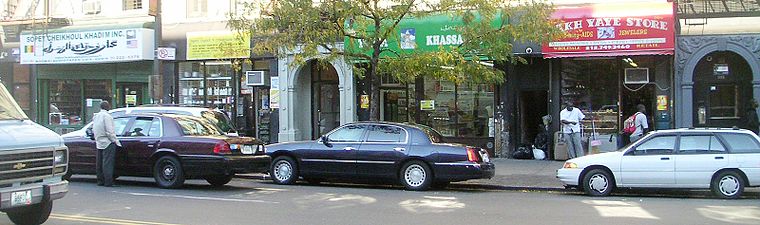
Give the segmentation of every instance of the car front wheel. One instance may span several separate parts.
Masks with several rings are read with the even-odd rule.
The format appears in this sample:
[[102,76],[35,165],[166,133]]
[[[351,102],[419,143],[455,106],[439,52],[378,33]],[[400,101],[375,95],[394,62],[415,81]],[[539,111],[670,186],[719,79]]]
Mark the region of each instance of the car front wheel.
[[744,182],[742,177],[737,172],[733,171],[723,171],[718,174],[712,182],[711,187],[713,193],[719,197],[727,199],[734,199],[738,198],[742,195],[744,188]]
[[185,179],[183,169],[179,161],[175,156],[163,156],[156,161],[154,165],[154,178],[159,187],[164,188],[176,188],[181,187],[184,183]]
[[407,190],[418,191],[423,191],[429,189],[431,185],[433,179],[433,175],[431,171],[428,166],[424,162],[418,161],[410,161],[403,166],[400,172],[400,176],[401,182]]
[[10,220],[14,223],[20,225],[36,225],[44,223],[48,219],[51,212],[53,203],[50,201],[44,202],[44,201],[37,204],[28,206],[22,208],[12,209],[6,212]]
[[271,171],[271,177],[274,183],[279,184],[293,184],[297,181],[298,177],[298,170],[297,165],[293,159],[289,157],[285,156],[279,156],[273,160]]
[[584,175],[583,182],[583,188],[586,194],[590,196],[608,196],[611,192],[614,186],[612,177],[606,170],[600,169],[593,169]]

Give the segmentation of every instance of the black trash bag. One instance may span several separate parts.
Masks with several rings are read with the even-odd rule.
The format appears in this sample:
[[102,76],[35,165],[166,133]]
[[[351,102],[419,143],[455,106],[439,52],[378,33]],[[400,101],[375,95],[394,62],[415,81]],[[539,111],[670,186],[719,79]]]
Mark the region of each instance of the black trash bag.
[[516,149],[512,154],[512,158],[517,159],[533,159],[533,155],[532,148],[529,146],[531,145],[522,145]]

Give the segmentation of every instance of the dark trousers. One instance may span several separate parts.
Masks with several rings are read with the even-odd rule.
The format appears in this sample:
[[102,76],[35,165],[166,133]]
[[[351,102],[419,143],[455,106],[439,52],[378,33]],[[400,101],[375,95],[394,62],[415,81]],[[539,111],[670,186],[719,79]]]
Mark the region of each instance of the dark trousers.
[[97,185],[113,186],[113,182],[115,162],[115,158],[116,146],[113,142],[104,149],[98,149],[96,159],[96,167]]

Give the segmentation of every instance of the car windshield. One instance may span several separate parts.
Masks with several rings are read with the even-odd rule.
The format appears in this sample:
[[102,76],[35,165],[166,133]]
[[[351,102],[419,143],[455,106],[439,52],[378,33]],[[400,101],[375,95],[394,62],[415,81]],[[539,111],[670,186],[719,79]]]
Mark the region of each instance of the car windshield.
[[18,120],[29,119],[14,100],[10,94],[7,90],[4,85],[0,84],[0,120]]
[[226,132],[234,132],[235,129],[229,121],[227,117],[227,116],[220,112],[214,111],[205,111],[201,113],[202,117],[215,124],[223,131]]
[[206,121],[205,120],[195,119],[191,117],[177,117],[176,119],[181,128],[184,135],[191,136],[202,136],[219,135],[223,135],[223,133],[217,126]]

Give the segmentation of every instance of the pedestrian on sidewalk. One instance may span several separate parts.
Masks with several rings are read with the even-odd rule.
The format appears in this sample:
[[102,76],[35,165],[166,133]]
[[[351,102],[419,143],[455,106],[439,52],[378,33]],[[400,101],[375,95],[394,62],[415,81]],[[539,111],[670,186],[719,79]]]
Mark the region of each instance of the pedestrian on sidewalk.
[[114,182],[113,174],[115,165],[115,158],[116,148],[122,146],[116,136],[114,129],[114,122],[113,118],[108,111],[111,109],[111,105],[107,101],[103,101],[100,105],[101,111],[95,114],[93,118],[93,133],[95,138],[97,151],[96,160],[96,165],[97,185],[101,186],[112,187]]
[[642,104],[638,104],[637,107],[637,113],[634,119],[635,130],[630,136],[630,142],[632,143],[638,140],[646,134],[649,130],[649,128],[646,115],[645,116],[646,111],[646,107]]
[[580,157],[584,155],[583,148],[581,142],[581,130],[580,121],[586,117],[578,108],[574,107],[572,102],[568,101],[566,104],[566,108],[560,112],[560,121],[562,126],[563,136],[567,144],[568,148],[568,157],[572,159],[573,158]]
[[747,109],[745,114],[740,125],[745,129],[749,130],[757,134],[760,129],[760,121],[758,120],[758,116],[756,111],[758,106],[758,103],[754,100],[756,99],[751,99],[748,105],[747,104]]

